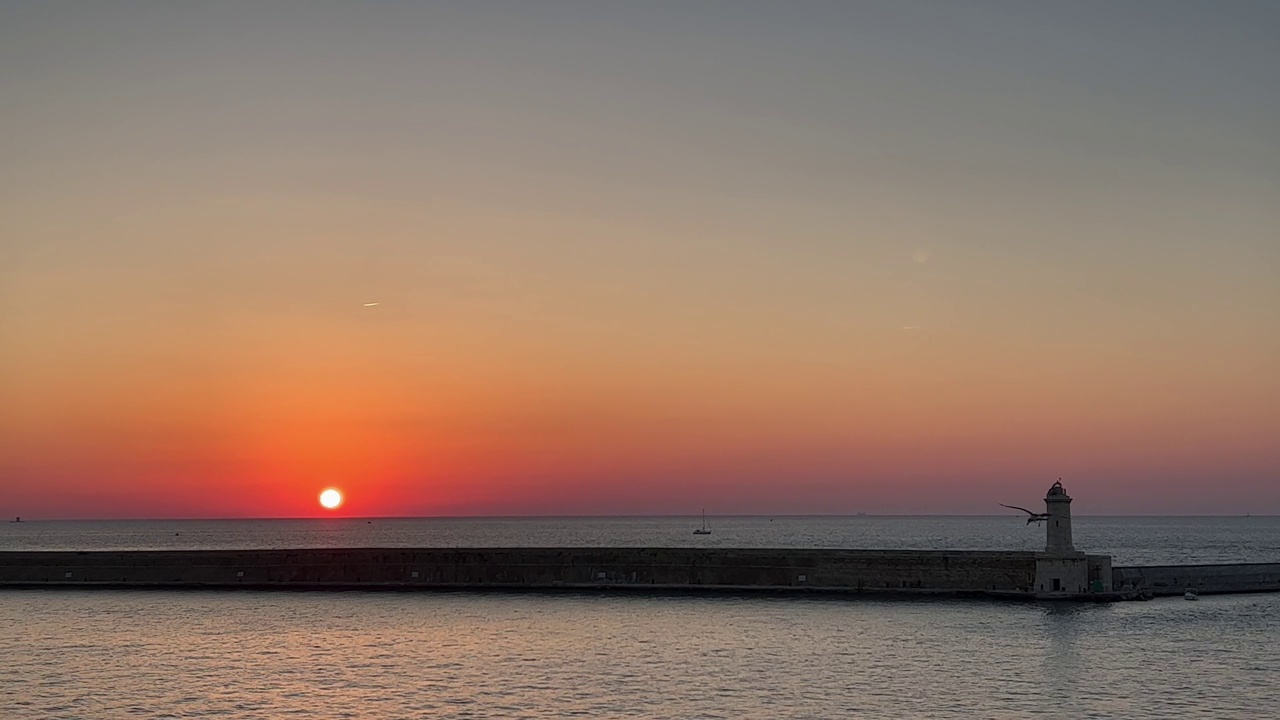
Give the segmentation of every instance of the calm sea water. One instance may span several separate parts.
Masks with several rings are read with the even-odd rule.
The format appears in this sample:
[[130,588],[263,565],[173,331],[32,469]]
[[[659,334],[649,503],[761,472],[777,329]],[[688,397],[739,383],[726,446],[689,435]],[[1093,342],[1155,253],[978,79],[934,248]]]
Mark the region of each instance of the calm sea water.
[[999,718],[1256,719],[1280,716],[1280,595],[1214,596],[1195,603],[1175,599],[1108,605],[1003,604],[986,602],[764,598],[331,592],[9,591],[0,592],[0,717],[18,720],[56,718],[569,718]]
[[[0,590],[0,719],[251,718],[1072,718],[1280,718],[1280,595],[1207,596],[1197,603],[1174,599],[1104,605],[998,603],[981,601],[441,593]],[[1035,548],[1044,532],[1013,518],[779,518],[712,518],[713,536],[691,535],[699,520],[681,518],[104,522],[25,522],[0,529],[0,549],[198,548],[363,546],[656,545]],[[1273,518],[1079,518],[1077,544],[1131,563],[1280,559],[1280,520]]]
[[[618,518],[362,519],[255,520],[77,521],[0,523],[0,550],[317,548],[330,547],[690,546],[1036,550],[1044,547],[1044,530],[1013,515],[996,517],[917,516],[789,517],[710,517],[711,536],[692,535],[702,518],[658,517]],[[1074,519],[1075,545],[1082,550],[1112,555],[1117,564],[1280,562],[1280,517],[1079,517]]]

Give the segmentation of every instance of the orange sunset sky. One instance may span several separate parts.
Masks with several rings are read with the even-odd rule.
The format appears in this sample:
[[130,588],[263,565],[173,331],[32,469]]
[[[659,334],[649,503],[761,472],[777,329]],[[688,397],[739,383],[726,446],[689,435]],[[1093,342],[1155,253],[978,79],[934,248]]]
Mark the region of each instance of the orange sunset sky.
[[1082,514],[1280,513],[1280,52],[1272,35],[1280,14],[1268,3],[607,3],[5,3],[0,15],[0,514],[39,518],[314,516],[321,488],[343,488],[346,516],[730,513],[994,513],[998,502],[1033,503],[1061,475]]

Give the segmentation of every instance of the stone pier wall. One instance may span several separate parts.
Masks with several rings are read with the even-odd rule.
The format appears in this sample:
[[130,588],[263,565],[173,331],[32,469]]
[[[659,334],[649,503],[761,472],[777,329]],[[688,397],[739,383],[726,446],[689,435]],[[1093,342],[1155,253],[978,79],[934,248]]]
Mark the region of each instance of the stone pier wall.
[[1115,567],[1113,571],[1113,584],[1116,589],[1129,588],[1145,589],[1156,595],[1182,595],[1189,587],[1201,594],[1263,592],[1280,592],[1280,563],[1249,563],[1243,564],[1144,566]]
[[789,549],[568,548],[477,548],[473,549],[321,549],[238,551],[0,552],[0,586],[67,586],[269,588],[519,588],[535,589],[605,587],[641,589],[707,589],[823,590],[876,593],[985,593],[1001,595],[1032,594],[1038,566],[1035,552],[896,551]]

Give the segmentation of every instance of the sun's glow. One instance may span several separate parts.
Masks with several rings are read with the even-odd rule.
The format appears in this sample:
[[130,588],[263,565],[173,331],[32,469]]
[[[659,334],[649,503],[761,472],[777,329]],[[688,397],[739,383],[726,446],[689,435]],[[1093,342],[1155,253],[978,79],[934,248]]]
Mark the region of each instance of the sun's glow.
[[340,506],[344,499],[342,493],[335,489],[329,488],[320,493],[319,500],[320,504],[327,509],[334,509]]

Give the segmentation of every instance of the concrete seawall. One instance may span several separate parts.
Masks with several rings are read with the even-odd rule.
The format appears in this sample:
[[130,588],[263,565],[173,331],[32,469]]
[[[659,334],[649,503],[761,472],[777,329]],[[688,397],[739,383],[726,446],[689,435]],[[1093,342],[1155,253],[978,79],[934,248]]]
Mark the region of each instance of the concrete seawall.
[[477,548],[473,549],[331,549],[232,551],[40,552],[0,552],[0,587],[160,587],[261,588],[518,589],[603,588],[643,590],[754,590],[758,591],[986,595],[1005,597],[1034,597],[1038,554],[1029,552],[897,551],[791,549],[567,548]]
[[168,551],[0,551],[0,587],[83,587],[299,589],[584,589],[876,593],[1111,600],[1141,595],[1181,595],[1188,586],[1203,594],[1280,591],[1280,563],[1126,567],[1110,568],[1108,557],[996,551],[902,551],[807,549],[591,548],[333,549]]
[[1280,563],[1248,563],[1240,564],[1150,566],[1114,567],[1113,572],[1113,584],[1115,588],[1138,588],[1146,590],[1157,596],[1168,595],[1182,595],[1189,587],[1201,594],[1246,593],[1255,592],[1280,592]]

